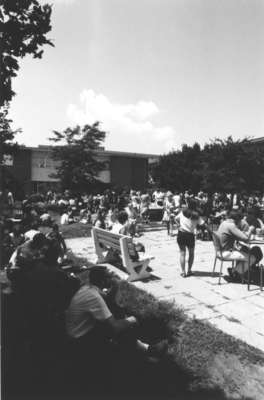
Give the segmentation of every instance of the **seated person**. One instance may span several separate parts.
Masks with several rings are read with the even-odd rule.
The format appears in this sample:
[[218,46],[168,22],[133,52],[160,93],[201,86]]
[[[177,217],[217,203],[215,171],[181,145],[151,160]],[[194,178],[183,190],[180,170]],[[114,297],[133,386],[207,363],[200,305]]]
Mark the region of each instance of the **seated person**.
[[32,222],[29,230],[24,233],[25,240],[32,240],[36,234],[40,233],[39,229],[38,231],[39,225],[37,221],[33,221],[35,222]]
[[[128,218],[128,214],[124,211],[120,211],[117,216],[117,220],[112,226],[111,232],[128,236],[132,236],[133,238],[133,230],[131,233],[131,226],[129,223]],[[139,260],[139,256],[138,252],[145,252],[145,248],[143,244],[139,242],[133,242],[134,248],[134,253],[132,256],[130,253],[130,257],[131,257],[133,261],[135,261]],[[119,260],[119,256],[115,251],[111,251],[111,255],[113,252],[118,261]]]
[[46,238],[44,234],[38,232],[32,239],[27,241],[18,247],[12,255],[10,261],[10,263],[14,266],[16,265],[24,267],[24,265],[30,267],[35,260],[43,259],[44,257],[43,251],[43,247],[46,243]]
[[96,228],[106,229],[104,228],[106,228],[105,221],[105,215],[104,211],[100,210],[98,210],[96,216],[95,220],[93,224]]
[[[105,346],[111,346],[112,342],[126,350],[137,350],[148,356],[157,357],[166,354],[168,344],[166,340],[162,341],[155,345],[149,345],[138,340],[139,323],[134,316],[117,319],[108,306],[104,298],[103,289],[109,288],[109,274],[104,266],[95,266],[90,269],[89,279],[89,283],[79,287],[75,285],[75,291],[71,290],[74,283],[68,289],[70,297],[69,301],[69,305],[65,312],[66,328],[67,333],[75,346],[80,347],[80,354],[86,358],[88,355],[95,354],[95,362],[98,362],[97,357]],[[110,297],[114,298],[118,287],[112,280],[112,287],[110,291]]]
[[132,203],[128,203],[127,208],[126,206],[125,210],[128,216],[129,234],[133,237],[137,235],[138,235],[138,228],[137,224],[138,216],[138,210],[133,207]]
[[255,207],[248,209],[246,214],[242,222],[243,222],[243,231],[247,231],[251,225],[252,226],[255,228],[255,233],[264,233],[264,225],[260,217],[260,212],[259,208]]
[[50,215],[47,210],[44,209],[42,214],[41,214],[39,218],[41,222],[42,225],[45,226],[50,226],[52,222],[51,216]]
[[105,221],[106,225],[106,228],[109,230],[111,230],[115,222],[116,223],[117,221],[117,217],[119,213],[118,209],[113,206],[111,206],[106,215]]
[[243,273],[247,271],[249,267],[249,252],[250,254],[250,267],[254,265],[261,260],[263,256],[261,250],[257,245],[251,248],[247,247],[249,246],[236,244],[237,241],[245,243],[249,243],[251,233],[256,229],[252,226],[249,228],[248,233],[244,233],[241,229],[241,225],[242,215],[239,211],[233,210],[230,211],[227,219],[221,223],[218,229],[217,234],[219,236],[222,248],[222,253],[225,258],[232,260],[236,260],[237,262],[234,270],[228,269],[229,274],[232,278],[241,277]]
[[111,232],[124,235],[130,235],[130,226],[128,222],[128,215],[126,211],[120,211],[117,215],[117,219],[113,224],[111,230]]
[[25,240],[25,238],[23,234],[20,226],[16,224],[15,224],[13,228],[11,233],[10,234],[12,244],[14,248],[14,249],[21,245]]
[[69,224],[69,216],[67,211],[64,211],[61,216],[60,220],[60,224],[62,225],[66,225]]
[[55,263],[57,264],[57,263],[61,264],[66,255],[67,249],[65,241],[61,233],[57,224],[53,224],[52,229],[46,236],[47,238],[50,242],[50,253],[52,250],[53,254],[53,258]]
[[80,212],[80,223],[86,224],[91,223],[92,214],[90,208],[88,207],[84,209],[81,209]]
[[44,234],[39,233],[34,236],[32,240],[28,240],[17,248],[12,255],[9,261],[9,267],[7,273],[8,277],[11,282],[20,282],[21,273],[23,273],[23,277],[25,277],[27,273],[34,269],[35,265],[39,262],[46,262],[46,248],[47,240]]
[[11,239],[10,230],[8,226],[1,226],[1,268],[2,268],[8,264],[10,257],[11,256],[13,252],[15,247],[14,246]]

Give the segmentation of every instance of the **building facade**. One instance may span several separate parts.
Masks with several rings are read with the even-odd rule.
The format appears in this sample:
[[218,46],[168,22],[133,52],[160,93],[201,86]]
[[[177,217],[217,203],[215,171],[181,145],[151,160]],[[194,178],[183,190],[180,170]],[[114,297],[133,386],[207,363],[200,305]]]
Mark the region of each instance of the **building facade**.
[[[59,186],[59,182],[54,176],[56,169],[59,163],[52,158],[52,146],[40,146],[36,147],[21,147],[13,157],[11,161],[10,158],[6,163],[9,172],[19,183],[22,187],[24,193],[41,192],[51,189],[55,189]],[[149,154],[133,153],[114,151],[110,151],[101,149],[96,152],[96,157],[99,161],[103,161],[107,168],[99,174],[98,179],[103,182],[115,187],[130,187],[142,190],[148,185],[148,174],[149,164],[158,160],[159,156]]]

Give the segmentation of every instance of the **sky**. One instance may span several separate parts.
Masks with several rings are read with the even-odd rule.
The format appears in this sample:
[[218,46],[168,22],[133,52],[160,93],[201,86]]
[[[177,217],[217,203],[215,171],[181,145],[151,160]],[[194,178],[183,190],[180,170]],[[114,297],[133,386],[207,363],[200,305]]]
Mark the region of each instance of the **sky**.
[[48,36],[53,40],[55,47],[45,46],[42,60],[33,59],[29,56],[22,60],[18,77],[12,83],[17,94],[11,104],[10,116],[13,120],[13,127],[23,129],[17,137],[18,142],[32,146],[48,143],[53,130],[62,131],[68,127],[99,121],[106,132],[105,149],[110,150],[162,154],[179,149],[185,143],[190,145],[197,141],[202,145],[217,137],[224,138],[230,135],[235,139],[264,136],[264,0],[53,0],[52,25],[52,30]]

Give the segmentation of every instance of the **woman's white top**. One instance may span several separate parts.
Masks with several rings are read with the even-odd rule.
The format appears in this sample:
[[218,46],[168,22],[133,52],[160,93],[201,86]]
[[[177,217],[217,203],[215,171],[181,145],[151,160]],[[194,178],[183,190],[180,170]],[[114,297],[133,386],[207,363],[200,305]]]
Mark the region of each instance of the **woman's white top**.
[[196,228],[197,228],[197,225],[202,225],[204,222],[200,216],[197,220],[195,220],[185,217],[183,213],[181,211],[178,216],[177,214],[176,220],[179,224],[180,225],[179,229],[184,232],[194,233]]

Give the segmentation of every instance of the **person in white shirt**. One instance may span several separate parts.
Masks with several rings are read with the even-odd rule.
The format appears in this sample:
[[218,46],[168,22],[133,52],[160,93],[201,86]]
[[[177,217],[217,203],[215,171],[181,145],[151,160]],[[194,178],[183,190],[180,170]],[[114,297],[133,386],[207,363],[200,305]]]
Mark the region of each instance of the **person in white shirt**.
[[111,232],[118,234],[127,235],[131,234],[130,233],[128,219],[128,214],[125,212],[127,211],[121,211],[117,214],[117,218],[116,220],[113,224],[111,230]]
[[10,205],[14,205],[14,197],[12,192],[10,190],[7,195],[8,200],[8,204]]
[[163,214],[162,221],[165,222],[167,229],[167,233],[168,235],[172,235],[173,233],[174,213],[175,205],[174,206],[173,196],[171,192],[168,192],[164,201],[164,210]]
[[33,222],[31,225],[31,227],[28,231],[27,230],[24,234],[25,241],[30,240],[32,240],[36,234],[40,233],[40,231],[38,229],[39,226],[37,222]]
[[[182,272],[180,276],[185,277],[192,275],[192,271],[191,271],[194,259],[195,237],[195,231],[198,225],[203,225],[204,223],[199,214],[195,209],[196,207],[194,202],[189,202],[189,208],[186,208],[182,211],[176,216],[175,220],[179,228],[178,233],[177,240],[180,250],[180,263]],[[185,269],[186,259],[186,247],[189,253],[188,264],[188,269],[187,274]]]
[[63,225],[69,224],[69,214],[65,211],[61,216],[60,222],[62,226]]
[[161,191],[158,191],[156,194],[155,198],[157,207],[161,207],[163,206],[164,196],[165,198],[165,193]]
[[177,192],[176,193],[173,197],[174,204],[176,209],[178,209],[180,206],[181,199],[181,195]]

